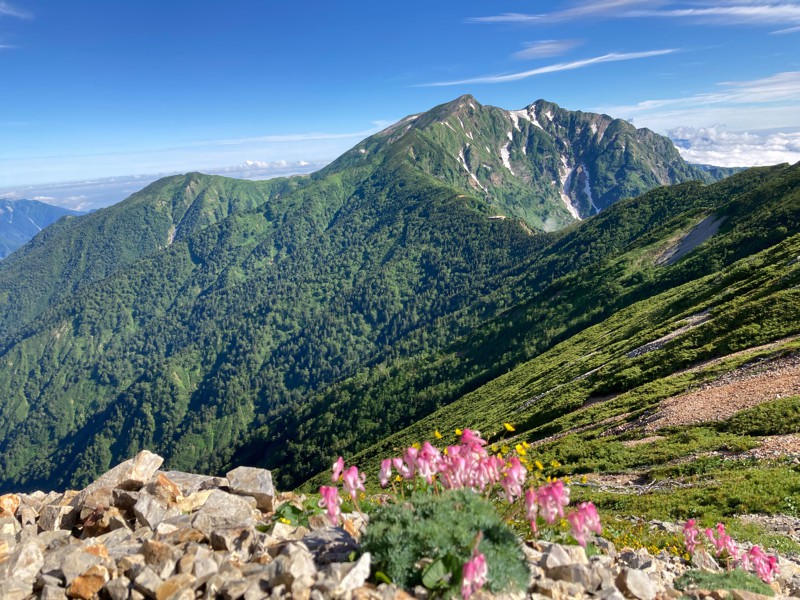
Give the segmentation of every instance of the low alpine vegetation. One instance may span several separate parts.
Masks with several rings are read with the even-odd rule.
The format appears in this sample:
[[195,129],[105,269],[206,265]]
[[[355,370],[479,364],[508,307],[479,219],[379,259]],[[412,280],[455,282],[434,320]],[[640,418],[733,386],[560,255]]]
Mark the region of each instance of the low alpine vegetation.
[[[409,446],[401,456],[382,460],[379,478],[381,486],[392,490],[384,504],[372,513],[363,544],[364,549],[372,553],[377,567],[376,578],[390,580],[403,586],[421,585],[449,596],[459,592],[464,600],[485,586],[493,592],[511,589],[524,589],[528,576],[518,539],[506,522],[524,514],[533,535],[564,520],[569,524],[572,538],[585,547],[592,534],[601,534],[600,518],[593,503],[583,502],[569,512],[570,489],[564,480],[544,478],[543,465],[537,461],[531,466],[526,456],[528,444],[518,444],[512,449],[488,444],[476,430],[456,430],[459,442],[441,449],[428,442]],[[342,500],[337,485],[339,480],[357,511],[359,492],[365,491],[365,475],[355,466],[347,467],[340,456],[333,465],[332,484],[320,486],[320,505],[333,525],[340,522]],[[505,429],[512,432],[514,427],[506,422]]]

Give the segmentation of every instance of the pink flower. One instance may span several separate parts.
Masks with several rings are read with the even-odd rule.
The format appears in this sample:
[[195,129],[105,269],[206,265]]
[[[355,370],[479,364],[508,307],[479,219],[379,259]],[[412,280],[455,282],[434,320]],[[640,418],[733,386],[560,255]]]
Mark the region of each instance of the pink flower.
[[562,481],[557,480],[540,487],[537,493],[540,513],[548,524],[553,524],[557,517],[564,518],[564,507],[569,504],[569,488],[565,487]]
[[385,488],[388,484],[391,476],[392,464],[392,459],[384,459],[381,463],[381,468],[379,478],[381,487]]
[[525,493],[525,500],[526,516],[530,523],[531,529],[535,535],[537,532],[537,521],[538,510],[537,493],[533,488],[529,488]]
[[409,447],[404,454],[403,458],[392,458],[394,467],[403,478],[407,479],[411,479],[415,476],[417,459],[419,451],[413,447]]
[[716,527],[717,535],[715,538],[714,531],[710,527],[705,530],[706,535],[716,550],[717,557],[720,557],[723,553],[727,553],[727,556],[735,560],[738,558],[739,551],[733,539],[726,533],[724,525],[722,523],[718,523]]
[[683,531],[685,547],[690,554],[693,554],[698,544],[699,530],[696,525],[696,519],[689,519],[684,526]]
[[586,546],[587,538],[588,534],[593,532],[599,535],[602,531],[599,516],[593,503],[589,502],[582,502],[576,510],[567,515],[566,519],[570,522],[572,529],[572,535],[581,546]]
[[461,591],[463,600],[467,600],[474,593],[481,589],[487,581],[488,571],[485,556],[475,549],[470,560],[464,564],[462,574],[462,582]]
[[348,469],[344,471],[343,478],[343,486],[346,492],[348,492],[352,499],[356,500],[358,490],[359,491],[365,491],[364,483],[366,475],[364,474],[359,475],[358,467],[352,466]]
[[344,460],[341,456],[333,463],[332,474],[332,482],[337,483],[343,471],[344,467]]
[[463,446],[467,446],[471,451],[479,456],[485,456],[488,452],[482,447],[487,445],[487,442],[481,438],[478,432],[468,429],[464,429],[460,441]]
[[416,458],[416,468],[419,476],[424,478],[429,484],[433,482],[433,477],[439,470],[441,458],[441,454],[439,450],[426,441],[422,446]]
[[509,504],[513,503],[516,498],[522,495],[522,486],[524,485],[527,473],[527,469],[523,466],[517,457],[512,457],[503,472],[500,484],[504,490]]
[[338,491],[336,487],[328,486],[320,486],[320,500],[318,504],[321,508],[327,508],[327,515],[332,525],[338,525],[341,513],[339,508],[342,501],[338,494]]
[[773,576],[779,572],[777,560],[775,556],[770,556],[763,552],[759,546],[753,546],[748,553],[743,555],[743,564],[745,561],[745,557],[749,557],[749,561],[752,565],[757,576],[766,583],[770,583],[773,579]]

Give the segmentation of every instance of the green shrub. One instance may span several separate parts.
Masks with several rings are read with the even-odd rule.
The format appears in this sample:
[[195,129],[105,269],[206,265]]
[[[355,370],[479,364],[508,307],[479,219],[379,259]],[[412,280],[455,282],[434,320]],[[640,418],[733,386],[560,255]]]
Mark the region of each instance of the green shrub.
[[733,433],[747,435],[778,435],[795,433],[800,430],[800,396],[777,399],[739,412],[726,421],[720,424],[721,430]]
[[469,559],[476,541],[480,538],[478,550],[485,555],[489,568],[487,588],[493,592],[510,589],[526,589],[529,575],[517,537],[503,521],[491,503],[471,491],[453,490],[437,495],[417,492],[404,502],[382,506],[373,513],[363,541],[363,548],[372,553],[377,571],[385,574],[395,583],[406,589],[421,584],[449,595],[456,594],[459,589],[462,565]]

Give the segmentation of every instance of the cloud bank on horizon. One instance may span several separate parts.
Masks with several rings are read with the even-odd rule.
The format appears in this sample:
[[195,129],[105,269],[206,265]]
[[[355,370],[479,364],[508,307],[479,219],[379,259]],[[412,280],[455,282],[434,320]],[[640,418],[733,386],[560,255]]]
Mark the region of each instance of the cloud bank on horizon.
[[211,0],[197,0],[191,13],[157,0],[142,0],[136,4],[103,3],[85,11],[58,0],[0,0],[0,76],[6,92],[0,96],[0,194],[26,194],[85,209],[111,203],[152,175],[199,170],[255,179],[312,169],[327,162],[388,123],[471,92],[483,103],[514,109],[543,97],[570,109],[600,111],[671,136],[686,160],[728,166],[797,162],[800,125],[800,0],[555,0],[550,3],[494,3],[469,0],[456,4],[409,0],[403,8],[372,2],[368,11],[357,2],[333,6],[297,2],[289,6],[231,0],[224,12]]

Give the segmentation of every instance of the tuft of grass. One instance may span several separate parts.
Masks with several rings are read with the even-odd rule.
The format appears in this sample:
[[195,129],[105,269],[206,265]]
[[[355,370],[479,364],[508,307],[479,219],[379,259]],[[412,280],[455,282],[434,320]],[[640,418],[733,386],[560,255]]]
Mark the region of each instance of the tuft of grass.
[[691,587],[712,590],[742,590],[774,597],[774,590],[755,576],[740,569],[733,570],[721,573],[712,573],[696,570],[688,571],[674,581],[674,587],[679,590],[685,590]]

